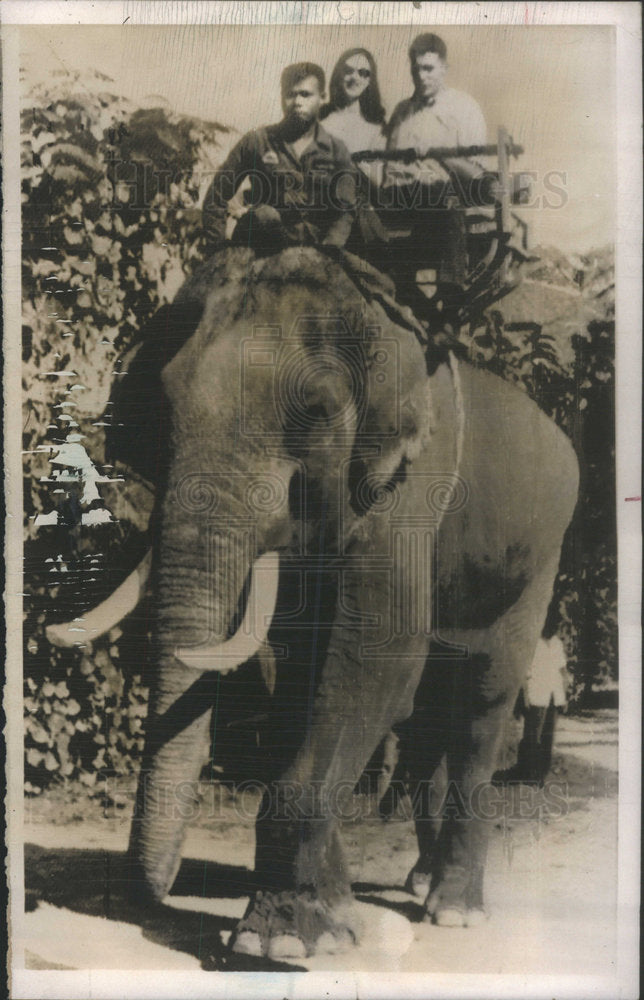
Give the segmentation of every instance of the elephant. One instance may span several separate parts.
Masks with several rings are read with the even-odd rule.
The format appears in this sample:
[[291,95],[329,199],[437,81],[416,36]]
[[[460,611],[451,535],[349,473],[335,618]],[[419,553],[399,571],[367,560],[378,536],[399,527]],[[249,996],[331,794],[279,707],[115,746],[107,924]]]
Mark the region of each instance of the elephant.
[[[361,936],[339,829],[342,810],[370,757],[395,726],[414,750],[411,765],[419,855],[407,885],[423,895],[426,918],[441,926],[470,926],[484,918],[483,880],[488,832],[485,799],[514,702],[533,655],[549,605],[564,535],[577,501],[577,461],[568,439],[522,391],[438,347],[424,348],[405,310],[396,313],[386,295],[370,294],[339,259],[307,246],[260,258],[246,248],[225,248],[192,278],[176,303],[198,303],[196,328],[160,367],[169,442],[157,504],[151,574],[156,600],[156,669],[129,851],[137,895],[160,902],[170,890],[178,870],[186,821],[176,803],[196,786],[208,744],[210,711],[221,676],[255,655],[269,666],[275,698],[267,743],[266,784],[256,823],[255,892],[231,939],[235,951],[274,959],[303,956],[349,944]],[[427,789],[440,798],[450,784],[458,789],[465,813],[448,810],[442,822],[428,809]]]

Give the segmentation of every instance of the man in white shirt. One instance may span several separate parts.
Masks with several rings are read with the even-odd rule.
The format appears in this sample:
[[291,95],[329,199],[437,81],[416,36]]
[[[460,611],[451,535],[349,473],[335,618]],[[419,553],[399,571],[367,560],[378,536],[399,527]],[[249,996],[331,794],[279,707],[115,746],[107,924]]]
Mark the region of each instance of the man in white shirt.
[[415,149],[419,159],[412,162],[389,161],[386,165],[383,199],[391,207],[412,210],[414,219],[408,247],[402,248],[396,283],[402,297],[411,304],[420,302],[414,283],[415,272],[435,267],[437,283],[457,297],[467,274],[467,246],[462,204],[481,202],[481,179],[486,183],[488,176],[474,155],[442,156],[438,159],[423,159],[432,151],[486,145],[486,124],[478,103],[467,94],[446,86],[447,50],[444,41],[436,34],[426,33],[415,38],[409,50],[414,92],[412,97],[399,103],[394,112],[388,130],[388,151]]
[[[415,148],[420,158],[424,157],[432,148],[485,146],[487,137],[485,120],[478,104],[471,96],[445,85],[445,78],[448,67],[446,45],[439,36],[427,33],[417,37],[411,45],[409,53],[414,90],[412,97],[399,103],[392,116],[389,127],[388,150]],[[425,183],[434,179],[447,180],[447,171],[436,161],[389,167],[388,174],[390,178],[406,177],[410,180],[420,179]],[[449,168],[476,164],[466,157],[453,157],[443,161]]]

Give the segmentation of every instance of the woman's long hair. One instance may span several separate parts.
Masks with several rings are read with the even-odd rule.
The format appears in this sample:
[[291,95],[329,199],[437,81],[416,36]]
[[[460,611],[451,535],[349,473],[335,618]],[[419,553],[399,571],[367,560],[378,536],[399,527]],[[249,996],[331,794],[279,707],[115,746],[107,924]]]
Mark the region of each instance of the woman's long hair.
[[385,120],[385,110],[381,102],[375,59],[368,50],[359,47],[350,49],[344,52],[337,62],[333,70],[329,85],[329,102],[322,107],[320,114],[320,119],[326,118],[332,111],[341,109],[347,105],[347,100],[343,85],[344,72],[346,61],[356,55],[362,55],[367,59],[371,73],[369,83],[359,98],[360,109],[363,117],[367,122],[375,124],[383,124]]

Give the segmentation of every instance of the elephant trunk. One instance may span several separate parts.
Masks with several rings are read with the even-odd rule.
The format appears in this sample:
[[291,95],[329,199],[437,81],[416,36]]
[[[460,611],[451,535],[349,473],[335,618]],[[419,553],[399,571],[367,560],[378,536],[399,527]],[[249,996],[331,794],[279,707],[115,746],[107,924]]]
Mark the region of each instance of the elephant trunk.
[[199,807],[197,782],[208,756],[210,711],[217,698],[220,673],[198,673],[178,659],[177,650],[192,649],[195,653],[207,643],[218,647],[227,637],[253,557],[246,539],[233,536],[200,537],[199,525],[176,519],[166,519],[156,570],[158,602],[156,635],[158,666],[151,690],[145,754],[142,764],[130,840],[130,856],[134,866],[131,883],[137,897],[160,900],[169,892],[179,867],[185,825]]

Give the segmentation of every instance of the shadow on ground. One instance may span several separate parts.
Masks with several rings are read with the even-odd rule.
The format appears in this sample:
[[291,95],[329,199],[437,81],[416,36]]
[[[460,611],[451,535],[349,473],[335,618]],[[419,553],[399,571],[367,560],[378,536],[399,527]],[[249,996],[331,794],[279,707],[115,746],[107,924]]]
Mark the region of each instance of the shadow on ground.
[[[87,915],[140,926],[146,938],[155,943],[196,957],[205,970],[250,971],[306,971],[303,967],[232,953],[222,942],[222,933],[232,931],[236,922],[234,918],[176,908],[163,904],[142,908],[137,902],[137,886],[132,883],[125,854],[107,850],[47,849],[28,843],[25,847],[25,894],[27,911],[35,910],[40,901]],[[245,867],[224,865],[187,858],[182,864],[172,895],[212,898],[238,898],[252,893],[252,873]]]
[[399,914],[406,918],[411,923],[420,923],[425,919],[426,915],[424,908],[419,901],[410,900],[400,901],[387,898],[381,898],[371,893],[389,892],[393,889],[401,892],[406,891],[401,887],[394,887],[372,883],[357,883],[353,885],[355,897],[358,901],[386,909]]

